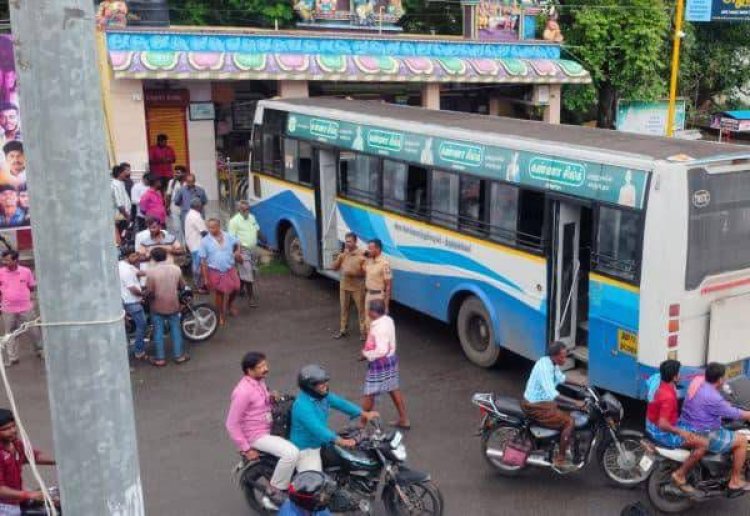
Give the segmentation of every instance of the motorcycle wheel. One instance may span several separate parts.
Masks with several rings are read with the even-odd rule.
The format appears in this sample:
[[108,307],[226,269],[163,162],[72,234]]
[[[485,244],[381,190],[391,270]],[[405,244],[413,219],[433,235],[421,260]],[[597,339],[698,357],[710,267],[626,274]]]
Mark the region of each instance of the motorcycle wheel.
[[609,439],[599,448],[598,461],[604,475],[611,483],[619,487],[633,488],[639,485],[647,479],[650,471],[643,471],[638,464],[647,451],[640,439],[633,437],[621,437],[620,443],[625,452],[621,456],[614,440]]
[[516,476],[525,469],[525,466],[514,466],[504,463],[501,456],[492,456],[488,455],[488,450],[499,452],[505,449],[506,444],[517,439],[520,433],[520,429],[514,427],[502,426],[498,426],[482,437],[482,452],[485,460],[503,476]]
[[385,488],[382,497],[387,513],[391,516],[442,516],[444,503],[442,495],[437,486],[430,480],[399,487],[408,501],[403,500],[396,489],[392,486]]
[[681,513],[689,509],[694,504],[689,498],[670,494],[663,488],[672,484],[671,474],[677,468],[677,464],[666,461],[661,461],[653,470],[649,478],[647,491],[650,502],[661,512],[670,514]]
[[259,479],[263,478],[263,472],[258,468],[253,468],[251,467],[243,472],[240,481],[240,485],[248,505],[255,513],[262,515],[269,515],[274,513],[267,510],[262,503],[262,499],[265,493],[254,485]]
[[192,306],[192,311],[188,309],[182,312],[181,327],[183,334],[187,340],[194,342],[201,342],[210,339],[216,332],[218,328],[218,314],[216,310],[212,305],[205,304],[197,304]]

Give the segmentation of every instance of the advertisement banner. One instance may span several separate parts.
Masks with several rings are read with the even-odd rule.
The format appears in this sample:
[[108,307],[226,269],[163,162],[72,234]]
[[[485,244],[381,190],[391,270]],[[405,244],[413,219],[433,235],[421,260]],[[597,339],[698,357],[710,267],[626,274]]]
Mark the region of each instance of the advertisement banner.
[[391,158],[440,169],[461,171],[484,177],[639,209],[643,207],[648,172],[601,164],[508,149],[471,142],[452,140],[342,121],[291,113],[287,121],[286,134],[291,137],[324,143],[344,149]]
[[[619,101],[617,105],[616,121],[615,125],[617,130],[627,132],[658,136],[666,136],[666,128],[668,109],[668,101],[656,101],[652,102],[636,101]],[[674,130],[681,131],[685,129],[686,113],[686,103],[684,99],[678,99],[676,103]]]
[[727,21],[739,20],[746,21],[750,20],[750,2],[747,0],[687,0],[685,15],[686,20],[692,22]]
[[0,35],[0,150],[0,219],[0,230],[26,228],[30,226],[29,198],[26,182],[26,161],[24,152],[18,92],[18,83],[14,63],[12,37],[8,35]]

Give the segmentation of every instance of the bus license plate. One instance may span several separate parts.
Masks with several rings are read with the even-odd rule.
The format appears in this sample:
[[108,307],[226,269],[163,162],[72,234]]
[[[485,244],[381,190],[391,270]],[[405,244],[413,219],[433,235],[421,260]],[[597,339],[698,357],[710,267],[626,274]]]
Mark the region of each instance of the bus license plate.
[[641,470],[645,472],[650,470],[653,465],[654,461],[647,455],[644,455],[641,459],[639,463],[639,466]]
[[734,378],[741,375],[743,372],[743,361],[739,361],[729,364],[727,367],[727,378]]

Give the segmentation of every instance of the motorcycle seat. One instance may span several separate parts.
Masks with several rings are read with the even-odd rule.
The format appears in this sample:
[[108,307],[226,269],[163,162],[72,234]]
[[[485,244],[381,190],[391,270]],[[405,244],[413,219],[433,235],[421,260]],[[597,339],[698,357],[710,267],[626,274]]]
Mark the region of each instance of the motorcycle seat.
[[496,395],[494,401],[495,405],[499,411],[505,414],[522,418],[526,417],[521,407],[519,399],[511,397]]

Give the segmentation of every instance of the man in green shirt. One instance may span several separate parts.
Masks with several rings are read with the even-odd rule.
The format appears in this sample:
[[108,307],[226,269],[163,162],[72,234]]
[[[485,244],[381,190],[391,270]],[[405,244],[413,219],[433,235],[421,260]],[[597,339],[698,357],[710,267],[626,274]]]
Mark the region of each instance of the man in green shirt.
[[228,227],[228,232],[240,241],[242,260],[237,266],[242,286],[240,292],[245,292],[248,298],[250,307],[256,307],[257,305],[254,293],[254,284],[256,268],[256,258],[255,249],[258,243],[259,231],[259,226],[254,216],[250,213],[248,201],[240,201],[237,206],[238,212],[230,219]]

